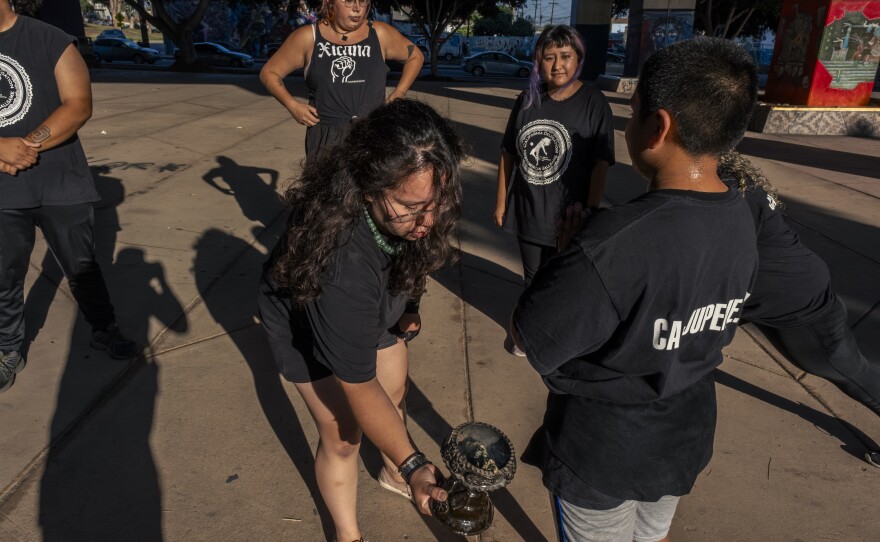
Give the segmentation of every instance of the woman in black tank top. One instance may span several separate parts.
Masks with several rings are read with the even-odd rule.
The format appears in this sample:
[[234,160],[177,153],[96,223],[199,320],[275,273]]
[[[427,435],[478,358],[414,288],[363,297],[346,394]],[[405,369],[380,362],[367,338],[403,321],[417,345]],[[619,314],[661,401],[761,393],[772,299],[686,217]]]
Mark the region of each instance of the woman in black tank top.
[[[405,96],[421,69],[424,59],[422,54],[410,41],[388,24],[368,21],[371,6],[368,0],[324,0],[320,19],[316,24],[302,27],[293,32],[260,71],[260,79],[269,91],[290,113],[297,122],[308,127],[306,135],[306,158],[311,159],[323,149],[341,142],[347,133],[350,123],[356,118],[364,116],[384,102]],[[298,69],[303,69],[309,93],[308,104],[300,103],[285,88],[283,78]],[[386,100],[385,93],[386,76],[388,69],[384,62],[389,59],[403,62],[404,66],[398,85]]]

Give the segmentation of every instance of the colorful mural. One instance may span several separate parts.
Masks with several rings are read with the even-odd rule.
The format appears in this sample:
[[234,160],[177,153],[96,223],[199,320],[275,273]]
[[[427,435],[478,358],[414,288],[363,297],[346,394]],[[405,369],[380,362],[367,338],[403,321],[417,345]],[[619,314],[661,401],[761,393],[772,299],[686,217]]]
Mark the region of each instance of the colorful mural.
[[690,39],[693,35],[693,29],[694,11],[646,10],[642,12],[639,55],[639,67],[650,55],[668,45],[683,40]]
[[872,86],[880,64],[880,0],[786,0],[783,5],[776,47],[765,98],[769,102],[814,106],[863,106],[869,103]]

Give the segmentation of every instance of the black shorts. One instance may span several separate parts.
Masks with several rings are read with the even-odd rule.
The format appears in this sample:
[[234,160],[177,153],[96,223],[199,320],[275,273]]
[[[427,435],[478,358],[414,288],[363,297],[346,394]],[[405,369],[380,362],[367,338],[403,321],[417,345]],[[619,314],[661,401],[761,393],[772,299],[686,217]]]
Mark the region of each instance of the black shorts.
[[[313,334],[305,311],[293,305],[289,297],[278,289],[271,278],[263,274],[260,280],[258,298],[258,308],[263,327],[266,331],[276,364],[283,377],[292,383],[304,383],[316,381],[332,375],[333,371],[317,359],[314,352]],[[380,334],[377,351],[397,344],[398,337],[389,330],[385,330]]]

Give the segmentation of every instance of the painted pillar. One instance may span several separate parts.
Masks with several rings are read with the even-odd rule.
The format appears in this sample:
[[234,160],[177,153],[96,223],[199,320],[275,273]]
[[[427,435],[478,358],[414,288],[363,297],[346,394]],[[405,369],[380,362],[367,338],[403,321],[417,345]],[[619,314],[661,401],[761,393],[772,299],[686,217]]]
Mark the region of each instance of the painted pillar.
[[697,0],[631,0],[627,33],[626,56],[624,67],[624,77],[637,77],[640,69],[645,60],[654,52],[669,44],[691,38],[693,34],[694,11]]
[[880,64],[880,0],[784,0],[771,67],[764,99],[765,102],[807,106],[865,106],[869,104],[874,80]]
[[81,8],[78,0],[43,0],[42,4],[37,13],[37,18],[45,22],[53,25],[61,29],[67,33],[75,37],[81,37],[85,36]]
[[572,0],[571,7],[571,24],[580,34],[585,46],[586,58],[580,78],[584,80],[596,80],[600,74],[605,73],[606,59],[611,23],[612,0]]

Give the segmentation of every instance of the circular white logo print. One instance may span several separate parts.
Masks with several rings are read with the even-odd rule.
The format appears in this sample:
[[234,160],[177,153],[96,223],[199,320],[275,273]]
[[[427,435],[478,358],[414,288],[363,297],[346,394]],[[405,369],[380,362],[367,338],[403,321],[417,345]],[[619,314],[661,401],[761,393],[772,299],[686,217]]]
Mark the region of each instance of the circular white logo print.
[[30,79],[27,73],[17,61],[8,56],[0,54],[0,127],[10,126],[22,120],[31,107],[33,91]]
[[537,185],[545,185],[557,181],[568,166],[571,156],[572,149],[570,135],[564,126],[557,121],[542,119],[531,122],[521,129],[518,138],[518,143],[522,156],[520,163],[520,170],[529,183]]

